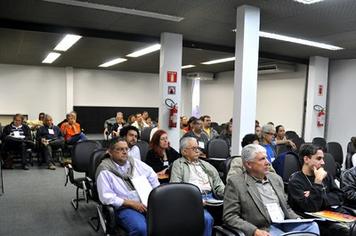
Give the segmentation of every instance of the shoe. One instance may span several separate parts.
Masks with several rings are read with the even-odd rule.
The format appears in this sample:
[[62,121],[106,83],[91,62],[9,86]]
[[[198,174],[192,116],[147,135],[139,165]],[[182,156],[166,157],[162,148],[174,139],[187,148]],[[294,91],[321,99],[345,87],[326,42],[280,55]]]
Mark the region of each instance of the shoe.
[[48,167],[48,169],[52,170],[56,170],[56,167],[52,164],[51,163]]
[[29,170],[29,166],[27,164],[23,166],[24,171],[25,170]]

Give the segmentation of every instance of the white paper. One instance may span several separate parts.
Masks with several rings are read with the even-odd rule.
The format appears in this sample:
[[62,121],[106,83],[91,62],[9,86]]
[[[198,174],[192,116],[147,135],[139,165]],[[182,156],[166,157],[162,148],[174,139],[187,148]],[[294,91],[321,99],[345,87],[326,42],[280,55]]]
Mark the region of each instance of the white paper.
[[54,130],[52,129],[48,129],[48,133],[54,135]]
[[284,219],[284,215],[280,207],[277,203],[268,203],[270,204],[266,204],[266,207],[271,219],[273,223],[283,221]]
[[143,176],[138,176],[131,179],[131,181],[135,188],[139,196],[142,203],[147,207],[148,203],[148,198],[152,188],[151,184],[149,183],[146,177],[142,175]]
[[14,137],[19,138],[20,136],[20,132],[18,131],[13,131],[13,133]]
[[198,143],[200,148],[204,149],[205,147],[204,142],[199,141]]
[[317,219],[285,219],[287,220],[283,220],[274,222],[272,223],[281,223],[279,224],[286,223],[305,223],[312,222],[316,220],[319,220]]
[[223,204],[223,200],[213,199],[209,199],[205,200],[206,205],[217,206],[221,205]]

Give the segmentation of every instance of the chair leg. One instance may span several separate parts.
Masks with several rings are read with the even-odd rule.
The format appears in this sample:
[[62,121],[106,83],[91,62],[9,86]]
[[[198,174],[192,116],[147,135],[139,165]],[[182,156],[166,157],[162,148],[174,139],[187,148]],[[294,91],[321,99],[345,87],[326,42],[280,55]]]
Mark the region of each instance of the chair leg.
[[71,200],[71,203],[74,209],[77,210],[79,207],[79,201],[82,201],[87,199],[83,197],[79,197],[79,192],[80,188],[78,187],[77,186],[76,193],[76,198]]
[[96,216],[90,218],[88,222],[95,231],[96,232],[98,232],[100,228],[100,220],[98,210],[96,213]]

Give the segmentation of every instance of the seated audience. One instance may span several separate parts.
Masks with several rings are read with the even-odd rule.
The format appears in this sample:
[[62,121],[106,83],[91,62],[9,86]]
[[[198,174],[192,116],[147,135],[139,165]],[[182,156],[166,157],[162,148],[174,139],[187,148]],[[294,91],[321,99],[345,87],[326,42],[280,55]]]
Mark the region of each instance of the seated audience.
[[142,117],[143,121],[147,123],[147,119],[149,118],[149,113],[147,111],[143,111],[142,113]]
[[[302,164],[302,170],[292,175],[288,185],[288,190],[289,202],[291,206],[295,211],[300,213],[309,212],[315,212],[325,210],[329,210],[342,213],[349,213],[342,207],[343,193],[336,185],[332,176],[325,171],[323,167],[324,163],[324,155],[323,150],[311,144],[305,144],[301,146],[299,153],[299,157]],[[318,224],[321,226],[321,235],[332,235],[338,232],[342,235],[346,235],[348,232],[348,226],[343,224],[326,222]]]
[[169,167],[174,161],[180,157],[179,153],[174,149],[175,148],[170,147],[167,133],[163,130],[159,130],[154,133],[154,134],[149,144],[151,149],[148,152],[146,158],[146,163],[153,168],[154,171],[159,175],[164,175],[169,174],[169,170],[168,172]]
[[129,116],[127,120],[128,124],[132,125],[136,120],[136,116],[133,114]]
[[246,171],[230,177],[227,182],[224,199],[224,208],[223,219],[226,225],[238,230],[243,231],[246,236],[279,236],[285,233],[295,231],[319,233],[319,229],[317,224],[313,222],[309,223],[286,223],[280,224],[276,222],[287,219],[296,219],[300,217],[288,206],[284,193],[284,185],[282,180],[277,174],[269,172],[269,162],[268,162],[265,148],[257,144],[249,144],[242,149],[241,156]]
[[231,148],[232,132],[232,122],[228,122],[226,125],[224,131],[223,129],[219,137],[219,138],[225,140],[225,141],[227,144],[229,148]]
[[39,142],[40,146],[40,150],[44,159],[44,162],[48,165],[48,169],[54,170],[56,169],[55,164],[53,160],[53,150],[57,150],[61,148],[63,148],[64,143],[64,139],[61,132],[59,128],[53,124],[53,120],[51,116],[47,114],[44,116],[43,125],[37,131],[36,136],[36,140]]
[[151,167],[139,160],[128,155],[128,143],[123,139],[113,139],[113,140],[109,147],[108,153],[110,157],[103,160],[96,171],[96,177],[98,193],[100,201],[104,204],[114,205],[116,217],[118,224],[124,228],[128,235],[147,236],[147,226],[145,214],[147,210],[147,206],[142,203],[137,192],[130,179],[141,176],[145,176],[153,189],[159,185],[157,176]]
[[270,125],[272,124],[267,124],[262,127],[262,139],[260,143],[261,146],[265,147],[267,154],[267,158],[270,163],[272,163],[275,159],[277,156],[275,150],[275,144],[274,139],[275,131],[274,126]]
[[40,114],[39,112],[38,120],[30,120],[26,121],[26,123],[30,128],[32,130],[36,130],[43,125],[43,122],[45,114],[46,113],[42,112]]
[[[77,118],[77,113],[75,111],[71,111],[71,112],[66,114],[66,118],[56,125],[60,128],[61,128],[62,124],[68,122],[69,117],[72,112]],[[78,119],[76,119],[76,123],[80,124],[80,123]]]
[[255,133],[259,138],[260,141],[262,138],[262,128],[258,125],[256,125],[255,128]]
[[290,139],[289,141],[285,135],[285,129],[282,125],[278,125],[277,127],[276,125],[276,135],[275,140],[277,145],[284,144],[291,147],[292,149],[296,150],[297,147],[296,146]]
[[[199,119],[196,118],[192,120],[191,125],[191,130],[184,135],[183,138],[188,137],[192,137],[196,139],[201,150],[203,150],[204,153],[206,152],[207,145],[209,140],[208,136],[203,132],[202,127],[202,121]],[[201,153],[200,157],[205,157],[205,154],[202,154]]]
[[[202,196],[203,201],[211,199],[223,199],[224,191],[225,186],[220,178],[218,173],[216,169],[212,165],[205,161],[199,159],[199,147],[198,143],[196,139],[192,137],[186,137],[181,139],[180,144],[180,149],[182,157],[174,161],[172,168],[170,182],[181,182],[190,183],[196,185],[200,189]],[[213,218],[205,208],[204,212],[205,224],[204,236],[212,236]]]
[[8,153],[10,151],[17,151],[21,153],[22,166],[24,170],[29,170],[27,150],[34,147],[34,143],[32,140],[31,131],[29,127],[24,123],[24,117],[20,114],[16,114],[13,118],[13,122],[5,126],[3,130],[1,139],[2,141],[2,155],[5,161],[4,168],[12,169],[12,159],[9,158]]
[[219,134],[215,129],[211,127],[211,117],[207,115],[205,115],[200,118],[200,119],[202,122],[203,127],[203,131],[207,136],[209,140],[216,138],[220,135]]
[[117,118],[119,112],[118,111],[115,117],[108,118],[110,119],[105,120],[104,125],[104,134],[107,138],[110,134],[111,136],[111,134],[110,130],[111,131],[113,126],[116,122],[116,118]]
[[149,127],[154,127],[154,125],[151,117],[147,117],[146,122],[146,123],[148,126]]
[[60,128],[62,133],[63,133],[66,143],[71,145],[81,141],[87,140],[87,138],[83,132],[81,130],[80,124],[76,122],[76,113],[72,112],[67,115],[67,117],[68,121],[62,124]]
[[124,119],[123,117],[123,113],[121,112],[117,112],[117,114],[115,118],[115,122],[111,127],[109,131],[111,138],[118,137],[119,137],[120,131],[125,125],[126,124]]
[[189,132],[190,130],[191,132],[192,126],[192,122],[196,120],[197,118],[193,116],[192,117],[191,116],[187,122],[187,125],[184,129],[185,133]]
[[136,159],[141,160],[141,157],[140,150],[136,144],[139,137],[139,132],[137,128],[133,126],[129,125],[124,127],[120,130],[120,137],[124,138],[125,139],[127,143],[129,148],[128,153],[128,155]]
[[132,126],[136,127],[139,131],[141,134],[141,131],[144,129],[142,128],[148,127],[148,126],[144,120],[143,119],[141,114],[139,113],[137,113],[136,116],[136,120],[133,124],[132,122]]
[[[351,145],[352,145],[354,150],[356,150],[356,137],[352,137],[351,140]],[[356,166],[356,153],[354,153],[351,158],[352,166]]]

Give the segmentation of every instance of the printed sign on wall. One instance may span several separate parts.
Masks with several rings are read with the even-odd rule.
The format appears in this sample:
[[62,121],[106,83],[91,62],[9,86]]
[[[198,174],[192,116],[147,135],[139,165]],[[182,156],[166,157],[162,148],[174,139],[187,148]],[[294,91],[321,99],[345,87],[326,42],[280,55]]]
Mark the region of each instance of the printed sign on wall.
[[167,71],[167,82],[170,83],[176,83],[177,81],[177,72],[175,71]]
[[168,86],[168,94],[174,95],[175,93],[176,95],[176,87],[174,86]]

